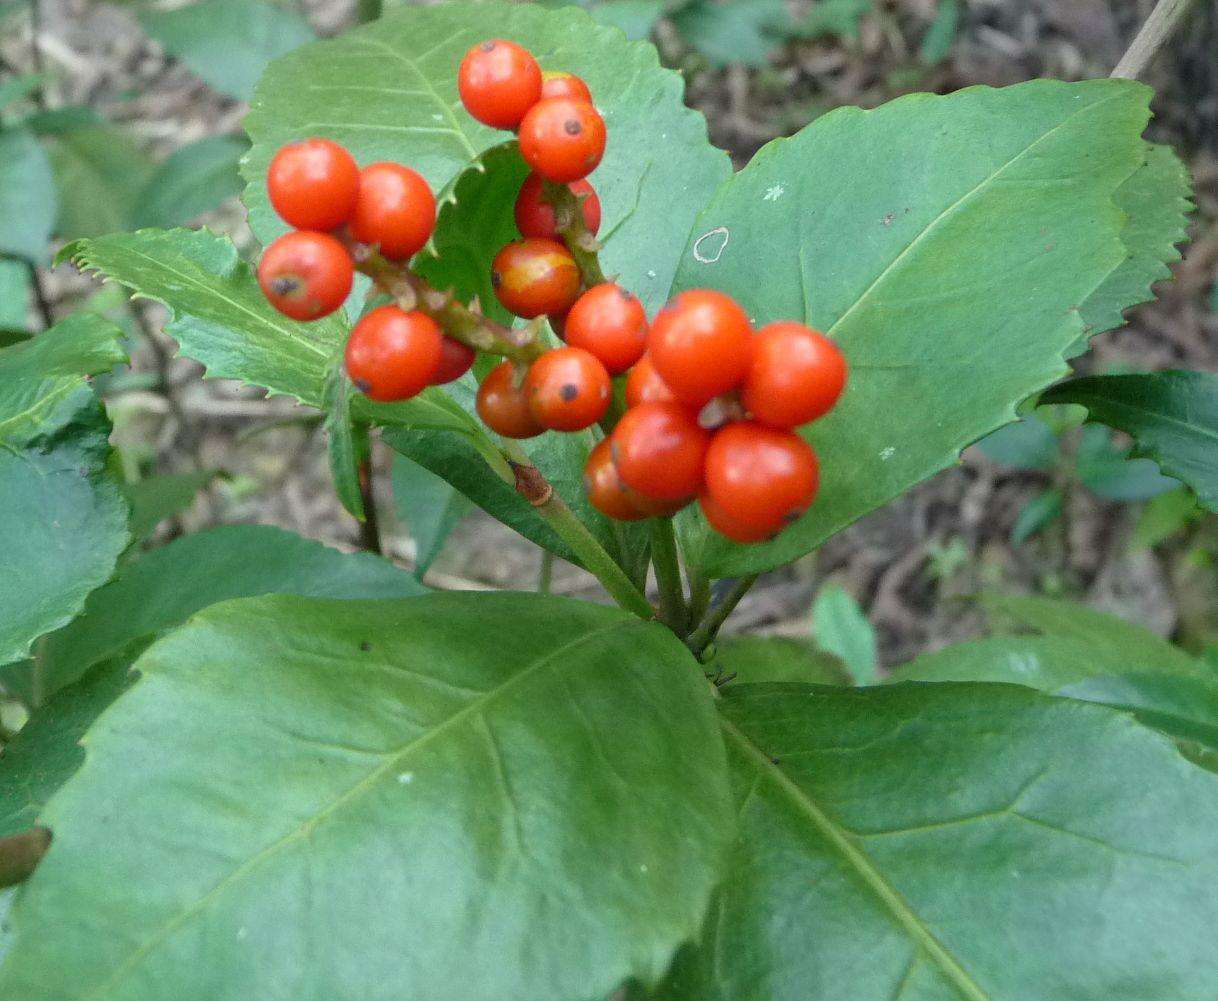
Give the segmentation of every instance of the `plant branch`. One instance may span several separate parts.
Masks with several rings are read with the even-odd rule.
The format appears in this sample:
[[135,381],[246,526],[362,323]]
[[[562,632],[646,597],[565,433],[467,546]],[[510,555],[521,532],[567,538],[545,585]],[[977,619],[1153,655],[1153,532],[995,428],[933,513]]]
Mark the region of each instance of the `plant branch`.
[[484,316],[476,306],[465,306],[452,293],[439,291],[404,265],[390,262],[372,248],[359,243],[347,242],[358,271],[367,275],[404,310],[424,312],[438,323],[447,336],[479,351],[500,355],[513,361],[526,364],[536,359],[546,349],[537,336],[539,325],[534,322],[521,329],[508,328]]
[[737,579],[731,589],[709,608],[702,620],[686,639],[686,646],[699,658],[716,637],[720,628],[757,579],[757,573]]
[[26,262],[31,285],[39,314],[45,329],[52,327],[55,322],[53,308],[46,293],[38,267],[31,262]]
[[607,280],[600,266],[598,254],[601,245],[587,228],[583,212],[582,203],[587,196],[576,196],[567,184],[559,184],[546,180],[543,184],[543,198],[555,211],[556,228],[563,237],[580,271],[582,282],[585,289],[603,283]]
[[358,522],[361,548],[379,555],[383,554],[380,536],[378,516],[375,501],[371,457],[365,456],[358,464],[358,480],[364,515],[364,519]]
[[1159,0],[1155,7],[1110,75],[1114,78],[1137,79],[1176,30],[1183,16],[1191,5],[1192,0]]
[[660,620],[679,635],[683,635],[688,627],[688,614],[683,594],[681,577],[672,522],[670,518],[656,518],[651,520],[652,557],[660,599]]
[[638,589],[625,572],[566,504],[519,446],[510,441],[505,448],[504,454],[516,476],[516,489],[548,523],[571,550],[586,570],[598,579],[619,606],[645,619],[654,619],[655,612],[642,591]]

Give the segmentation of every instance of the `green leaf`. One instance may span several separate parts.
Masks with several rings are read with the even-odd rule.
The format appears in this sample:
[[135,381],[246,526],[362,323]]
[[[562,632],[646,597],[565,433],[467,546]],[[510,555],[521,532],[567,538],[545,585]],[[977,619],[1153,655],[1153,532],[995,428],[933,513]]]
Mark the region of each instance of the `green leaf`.
[[397,452],[445,480],[489,514],[523,536],[564,559],[575,561],[575,556],[549,525],[516,490],[513,484],[499,476],[488,476],[485,459],[468,437],[437,430],[408,430],[388,428],[382,433],[382,440]]
[[830,685],[846,685],[852,682],[844,664],[837,657],[817,650],[811,642],[791,638],[741,635],[722,638],[716,642],[716,655],[712,666],[728,683],[795,682]]
[[172,56],[182,62],[215,90],[241,100],[249,100],[255,85],[272,60],[313,39],[313,32],[303,17],[291,10],[259,0],[201,0],[187,6],[166,10],[147,8],[140,11],[138,16],[143,29]]
[[32,73],[12,76],[0,82],[0,111],[5,110],[11,104],[38,90],[48,78],[45,74]]
[[1130,537],[1130,549],[1135,551],[1153,548],[1182,530],[1201,513],[1195,496],[1192,491],[1182,487],[1176,490],[1164,493],[1150,499],[1142,509]]
[[395,455],[391,473],[393,492],[398,519],[408,526],[415,546],[415,575],[421,579],[442,550],[445,541],[462,518],[472,510],[473,504],[446,481],[403,455]]
[[980,451],[993,461],[1019,469],[1050,470],[1056,463],[1060,449],[1057,435],[1045,421],[1034,413],[1003,427],[981,439],[977,444]]
[[61,250],[60,259],[70,259],[83,269],[96,270],[143,296],[164,303],[174,315],[165,331],[178,340],[183,353],[203,363],[210,377],[237,379],[266,388],[271,395],[287,395],[312,406],[321,406],[328,363],[345,341],[346,330],[337,315],[312,323],[299,323],[281,315],[267,302],[249,265],[242,261],[230,240],[203,230],[144,230],[78,241]]
[[791,17],[784,0],[696,0],[671,14],[671,20],[686,42],[717,66],[739,63],[749,66],[761,66],[767,63],[770,54],[780,43],[785,30],[791,26]]
[[[1153,298],[1152,284],[1172,277],[1168,264],[1181,258],[1177,246],[1187,239],[1187,216],[1191,209],[1191,184],[1187,169],[1168,146],[1148,145],[1144,165],[1132,174],[1116,192],[1116,204],[1128,216],[1121,235],[1129,255],[1084,302],[1080,310],[1089,336],[1124,325],[1124,310]],[[1085,350],[1085,343],[1078,345],[1078,351]]]
[[152,162],[124,132],[107,125],[72,128],[57,134],[48,142],[60,204],[55,229],[57,235],[66,239],[95,236],[131,228],[140,197],[154,170]]
[[1118,447],[1106,427],[1094,426],[1084,427],[1079,446],[1077,460],[1079,477],[1088,489],[1103,499],[1117,501],[1132,501],[1143,500],[1177,488],[1179,482],[1161,474],[1157,465],[1148,459],[1130,459],[1130,446]]
[[959,8],[957,0],[939,0],[936,16],[924,35],[919,50],[919,58],[924,64],[933,65],[947,57],[956,39],[959,19]]
[[792,37],[816,39],[827,36],[855,39],[859,34],[859,22],[862,16],[874,10],[875,0],[817,0],[801,21],[797,22],[788,33]]
[[1145,1001],[1149,998],[1207,998],[1218,966],[1208,932],[1218,917],[1218,898],[1202,889],[1218,878],[1218,777],[1185,762],[1167,741],[1107,707],[1054,699],[1016,687],[971,685],[899,686],[855,691],[786,685],[729,687],[720,701],[742,830],[732,865],[698,951],[684,955],[664,998],[709,1001],[748,998],[789,1001],[841,996],[844,983],[851,1001],[997,999]]
[[598,23],[614,27],[620,30],[631,40],[644,40],[648,38],[664,11],[664,0],[605,0],[588,7],[589,13]]
[[135,640],[154,637],[183,623],[200,610],[232,598],[279,594],[352,599],[403,597],[426,593],[414,577],[378,557],[365,553],[345,554],[318,543],[269,526],[233,526],[188,535],[147,553],[124,567],[114,581],[90,595],[83,615],[45,641],[40,659],[47,693],[76,680],[93,665],[117,655]]
[[366,426],[356,425],[351,418],[351,400],[354,390],[342,364],[334,364],[328,377],[324,405],[326,412],[325,424],[329,465],[336,493],[343,506],[354,517],[363,522],[366,516],[361,486],[360,463],[370,455],[370,446]]
[[244,141],[230,136],[212,136],[180,147],[158,166],[141,195],[135,211],[135,225],[142,227],[171,227],[185,223],[201,214],[215,209],[224,201],[240,194],[242,187],[238,163],[248,147]]
[[[21,894],[10,917],[16,936],[0,974],[0,996],[82,998],[269,997],[289,991],[368,1001],[423,997],[437,1001],[541,1001],[603,996],[629,977],[655,983],[677,947],[699,928],[732,831],[722,747],[707,686],[682,644],[664,628],[603,607],[532,595],[446,595],[399,601],[342,603],[279,596],[228,603],[204,612],[149,650],[136,665],[143,677],[86,735],[86,763],[42,812],[55,843]],[[195,962],[203,940],[225,944],[223,962]]]
[[95,110],[86,106],[62,106],[33,112],[24,118],[21,124],[39,136],[46,137],[54,137],[66,132],[88,127],[98,127],[105,126],[106,122]]
[[1126,258],[1121,232],[1126,218],[1113,203],[1114,192],[1144,161],[1148,89],[1130,81],[1102,80],[1072,84],[1042,80],[1003,89],[972,88],[947,96],[909,95],[870,111],[843,108],[821,117],[793,138],[773,142],[716,195],[694,226],[674,287],[714,286],[738,297],[758,324],[785,318],[805,321],[833,335],[851,364],[850,382],[837,409],[805,432],[821,456],[821,496],[806,516],[771,543],[737,547],[713,535],[696,513],[683,517],[689,551],[717,578],[764,570],[803,555],[848,523],[958,460],[960,449],[1014,419],[1016,405],[1064,372],[1063,352],[1084,332],[1076,307]]
[[[13,333],[25,333],[28,329],[28,313],[31,289],[29,268],[24,262],[12,260],[0,260],[0,338]],[[0,341],[0,347],[8,342]]]
[[131,509],[130,531],[133,537],[138,540],[148,538],[164,520],[182,512],[192,505],[199,492],[212,483],[220,474],[215,470],[200,470],[187,473],[154,475],[137,482],[124,485],[123,490]]
[[1084,377],[1054,387],[1040,397],[1043,402],[1075,403],[1087,407],[1090,419],[1128,433],[1135,441],[1134,454],[1154,460],[1166,474],[1183,482],[1195,491],[1201,503],[1211,510],[1218,511],[1218,375],[1204,372],[1173,371],[1149,374]]
[[0,665],[25,657],[34,639],[66,623],[82,608],[87,594],[108,579],[128,540],[126,503],[107,467],[109,424],[85,379],[126,359],[118,345],[119,329],[99,318],[80,313],[32,339],[0,350],[0,552],[4,553],[5,572],[0,575]]
[[[436,191],[444,191],[488,149],[507,140],[509,134],[480,125],[460,107],[455,74],[465,50],[481,39],[497,36],[514,40],[533,50],[543,68],[568,70],[585,78],[607,123],[610,138],[602,164],[590,177],[601,199],[605,271],[619,274],[651,310],[665,300],[689,225],[715,189],[731,173],[727,155],[708,145],[704,118],[683,104],[681,77],[660,66],[655,49],[645,42],[627,42],[618,30],[596,24],[585,12],[571,7],[552,12],[529,4],[445,4],[437,6],[407,6],[337,38],[307,46],[273,63],[259,86],[245,124],[254,144],[243,168],[248,185],[245,196],[255,233],[265,241],[283,231],[267,203],[264,179],[269,160],[283,143],[318,134],[344,143],[361,163],[384,159],[407,163],[424,174]],[[512,205],[501,201],[487,225],[497,233]],[[484,256],[497,250],[481,232],[471,242]]]
[[1195,659],[1149,630],[1116,617],[1073,602],[1026,595],[1004,595],[991,593],[982,596],[983,605],[993,621],[1007,620],[1041,635],[1071,637],[1091,645],[1095,651],[1141,666],[1160,665],[1164,668],[1189,673],[1196,670]]
[[842,587],[830,584],[821,588],[816,597],[812,611],[814,640],[819,648],[838,658],[848,667],[855,685],[864,686],[876,683],[878,660],[876,635],[856,601]]
[[1046,489],[1031,498],[1020,511],[1011,529],[1010,538],[1012,545],[1019,546],[1053,522],[1061,515],[1063,499],[1059,489]]
[[15,833],[34,824],[48,800],[80,766],[85,756],[79,742],[92,722],[133,683],[135,677],[130,671],[131,663],[147,644],[137,642],[132,654],[117,657],[100,665],[79,681],[52,696],[42,707],[34,711],[27,723],[5,747],[0,760],[0,837]]
[[0,129],[0,252],[15,255],[37,263],[43,262],[47,254],[47,245],[55,220],[57,209],[56,191],[50,163],[41,145],[30,131],[24,128]]

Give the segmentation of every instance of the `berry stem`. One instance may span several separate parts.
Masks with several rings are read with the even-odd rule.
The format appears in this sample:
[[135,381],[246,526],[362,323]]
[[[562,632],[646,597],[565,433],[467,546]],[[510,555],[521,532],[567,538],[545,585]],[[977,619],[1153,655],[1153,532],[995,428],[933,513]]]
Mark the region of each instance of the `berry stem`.
[[698,625],[686,638],[686,646],[700,659],[705,651],[714,641],[722,625],[757,579],[758,574],[752,574],[737,579],[726,593],[711,606]]
[[688,613],[684,598],[675,538],[671,518],[656,518],[651,520],[652,557],[660,599],[660,619],[679,635],[684,635],[688,627]]
[[389,261],[371,247],[348,240],[348,245],[358,270],[369,277],[405,311],[421,311],[434,320],[443,330],[445,335],[475,350],[502,356],[518,363],[529,364],[546,350],[537,335],[538,326],[532,323],[521,329],[508,328],[486,317],[475,307],[466,306],[451,293],[438,290],[404,264],[400,265]]
[[583,567],[596,577],[619,606],[644,619],[654,619],[655,612],[645,596],[545,479],[517,443],[509,441],[504,443],[504,454],[516,474],[517,489],[534,507],[572,551]]
[[568,185],[545,180],[543,184],[543,199],[554,208],[556,227],[567,245],[579,269],[584,287],[589,288],[604,283],[606,279],[599,262],[598,253],[600,245],[593,234],[586,227],[581,198],[572,192]]

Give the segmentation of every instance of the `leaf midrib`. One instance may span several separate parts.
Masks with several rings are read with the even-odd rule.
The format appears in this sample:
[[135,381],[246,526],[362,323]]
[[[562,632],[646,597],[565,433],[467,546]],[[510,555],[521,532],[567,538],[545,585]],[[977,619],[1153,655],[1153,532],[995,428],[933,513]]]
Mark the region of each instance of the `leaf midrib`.
[[290,831],[259,851],[218,882],[200,898],[164,923],[159,930],[133,951],[97,989],[83,997],[83,1001],[95,1001],[109,994],[133,970],[165,940],[203,910],[231,885],[289,844],[305,836],[339,809],[373,787],[389,774],[396,771],[408,756],[467,718],[480,715],[488,706],[524,680],[530,678],[580,645],[614,630],[638,627],[644,623],[629,620],[616,622],[589,631],[538,657],[534,662],[453,714],[428,731],[387,756],[385,761],[357,783]]
[[720,724],[724,732],[741,750],[754,765],[759,774],[766,777],[804,813],[828,843],[855,872],[928,958],[933,961],[962,996],[970,1001],[990,1001],[989,995],[980,987],[963,966],[936,937],[927,925],[883,875],[864,851],[854,842],[846,831],[829,817],[807,792],[786,775],[755,743],[733,724],[721,715]]
[[935,229],[976,195],[991,184],[1008,169],[1050,137],[1082,115],[1093,111],[1106,104],[1123,97],[1123,93],[1119,91],[1072,112],[1056,125],[1046,131],[993,171],[972,188],[944,209],[919,232],[902,251],[887,264],[879,274],[847,309],[826,331],[827,335],[833,336],[841,324],[845,322],[902,261]]

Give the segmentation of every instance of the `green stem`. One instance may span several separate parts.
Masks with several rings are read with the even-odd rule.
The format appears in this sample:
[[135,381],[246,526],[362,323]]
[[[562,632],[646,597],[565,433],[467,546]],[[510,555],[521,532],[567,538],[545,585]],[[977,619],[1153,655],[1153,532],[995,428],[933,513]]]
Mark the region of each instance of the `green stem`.
[[688,625],[687,614],[683,593],[675,539],[671,518],[656,518],[651,520],[652,557],[660,598],[660,619],[679,635],[683,635]]
[[725,621],[757,579],[758,574],[751,574],[737,579],[732,588],[715,604],[710,608],[699,624],[686,639],[686,644],[696,656],[700,656],[714,640]]
[[538,593],[543,594],[551,594],[554,560],[554,554],[548,550],[542,550],[538,587]]
[[691,567],[687,557],[687,572],[690,592],[688,617],[691,623],[701,622],[705,615],[709,606],[711,594],[710,580],[698,567]]
[[586,226],[580,197],[574,194],[566,184],[559,184],[546,180],[543,186],[543,199],[555,209],[556,227],[564,239],[580,271],[583,285],[588,288],[607,281],[599,262],[598,252],[600,245]]
[[619,606],[645,619],[654,619],[655,612],[642,591],[638,589],[621,567],[571,510],[516,443],[508,442],[503,450],[516,475],[516,489],[550,525],[572,551],[584,568],[596,577]]
[[1137,79],[1173,34],[1191,5],[1192,0],[1159,0],[1155,7],[1110,75],[1116,78]]

